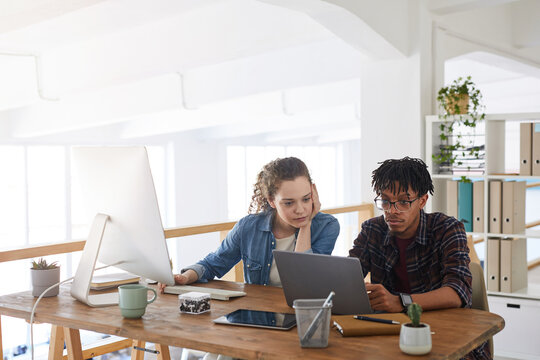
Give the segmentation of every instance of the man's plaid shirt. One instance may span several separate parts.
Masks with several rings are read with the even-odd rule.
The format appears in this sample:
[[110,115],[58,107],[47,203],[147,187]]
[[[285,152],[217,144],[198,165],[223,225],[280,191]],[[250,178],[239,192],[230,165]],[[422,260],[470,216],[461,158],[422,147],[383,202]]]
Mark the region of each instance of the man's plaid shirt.
[[[469,267],[469,252],[466,235],[463,224],[453,217],[449,217],[441,213],[433,213],[427,214],[421,209],[420,214],[420,221],[415,240],[407,249],[407,271],[412,293],[423,293],[447,286],[455,290],[462,302],[462,307],[470,308],[472,300],[472,277]],[[360,258],[364,274],[371,272],[371,282],[384,285],[386,289],[395,294],[395,277],[393,269],[399,260],[399,251],[396,245],[383,216],[365,221],[362,225],[362,230],[355,240],[354,245],[348,255]],[[490,359],[487,343],[484,344],[467,355],[466,359]]]

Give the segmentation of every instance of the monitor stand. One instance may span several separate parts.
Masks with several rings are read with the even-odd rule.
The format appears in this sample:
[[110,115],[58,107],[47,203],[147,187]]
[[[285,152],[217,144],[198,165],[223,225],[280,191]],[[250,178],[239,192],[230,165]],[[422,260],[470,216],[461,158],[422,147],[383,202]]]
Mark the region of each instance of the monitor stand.
[[110,219],[108,215],[98,213],[95,217],[90,230],[89,235],[84,247],[82,254],[71,288],[71,295],[78,300],[92,307],[98,307],[109,306],[118,304],[118,292],[94,295],[89,295],[91,283],[97,260],[102,239],[107,222]]

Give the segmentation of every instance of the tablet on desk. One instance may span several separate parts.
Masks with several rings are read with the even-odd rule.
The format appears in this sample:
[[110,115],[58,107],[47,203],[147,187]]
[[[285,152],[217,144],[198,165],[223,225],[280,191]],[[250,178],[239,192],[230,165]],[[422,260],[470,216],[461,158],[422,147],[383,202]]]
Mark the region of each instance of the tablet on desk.
[[213,320],[213,322],[221,324],[256,327],[283,330],[288,330],[292,328],[296,325],[296,321],[295,314],[278,313],[274,312],[260,311],[254,310],[240,309]]

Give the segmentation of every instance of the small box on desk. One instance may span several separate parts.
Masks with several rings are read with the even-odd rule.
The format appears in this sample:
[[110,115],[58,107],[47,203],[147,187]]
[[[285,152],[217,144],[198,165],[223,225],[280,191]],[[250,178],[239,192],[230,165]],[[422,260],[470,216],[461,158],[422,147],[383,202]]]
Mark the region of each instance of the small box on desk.
[[179,308],[180,312],[185,313],[200,314],[205,312],[210,311],[210,294],[206,293],[198,292],[188,292],[178,296],[179,300]]

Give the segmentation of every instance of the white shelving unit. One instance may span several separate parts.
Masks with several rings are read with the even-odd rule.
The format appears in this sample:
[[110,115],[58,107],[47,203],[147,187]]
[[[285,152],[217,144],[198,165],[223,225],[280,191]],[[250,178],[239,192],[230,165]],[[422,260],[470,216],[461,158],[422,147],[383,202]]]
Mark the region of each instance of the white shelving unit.
[[[521,114],[488,114],[483,124],[478,124],[478,131],[484,133],[485,147],[485,175],[475,174],[467,177],[473,180],[484,180],[484,219],[484,233],[473,232],[468,234],[486,239],[488,237],[540,238],[540,230],[528,230],[524,233],[514,234],[490,233],[488,229],[489,198],[488,193],[489,189],[487,185],[490,180],[529,180],[533,179],[540,180],[540,177],[522,176],[515,174],[505,174],[505,151],[506,129],[505,124],[510,121],[523,122],[540,121],[540,113],[525,113]],[[438,149],[440,144],[438,126],[443,120],[436,115],[426,117],[426,164],[432,173],[435,189],[435,193],[428,205],[427,211],[446,211],[446,184],[448,179],[458,179],[462,175],[442,174],[437,174],[438,166],[432,161],[432,156]],[[513,293],[489,292],[490,295],[535,299],[540,300],[540,284]]]
[[[540,284],[536,284],[529,281],[528,287],[511,293],[497,292],[487,292],[491,311],[504,317],[506,324],[506,329],[495,337],[495,355],[519,359],[540,359],[540,343],[532,341],[529,337],[521,335],[536,333],[536,324],[540,319]],[[540,122],[540,113],[521,113],[519,114],[488,114],[483,122],[477,126],[477,132],[484,136],[485,146],[485,173],[481,175],[475,174],[467,177],[473,180],[484,180],[484,231],[467,233],[476,238],[501,237],[527,238],[531,241],[540,241],[540,231],[527,229],[523,234],[512,234],[492,233],[488,232],[489,220],[489,188],[488,184],[490,180],[535,180],[540,181],[540,176],[523,176],[505,173],[505,156],[506,122]],[[432,161],[432,156],[439,148],[440,143],[438,126],[443,120],[436,115],[426,117],[426,163],[432,175],[435,191],[426,208],[428,212],[437,211],[446,212],[447,179],[459,179],[462,175],[438,174],[438,166]],[[485,246],[484,261],[484,274],[487,267],[487,246]]]

